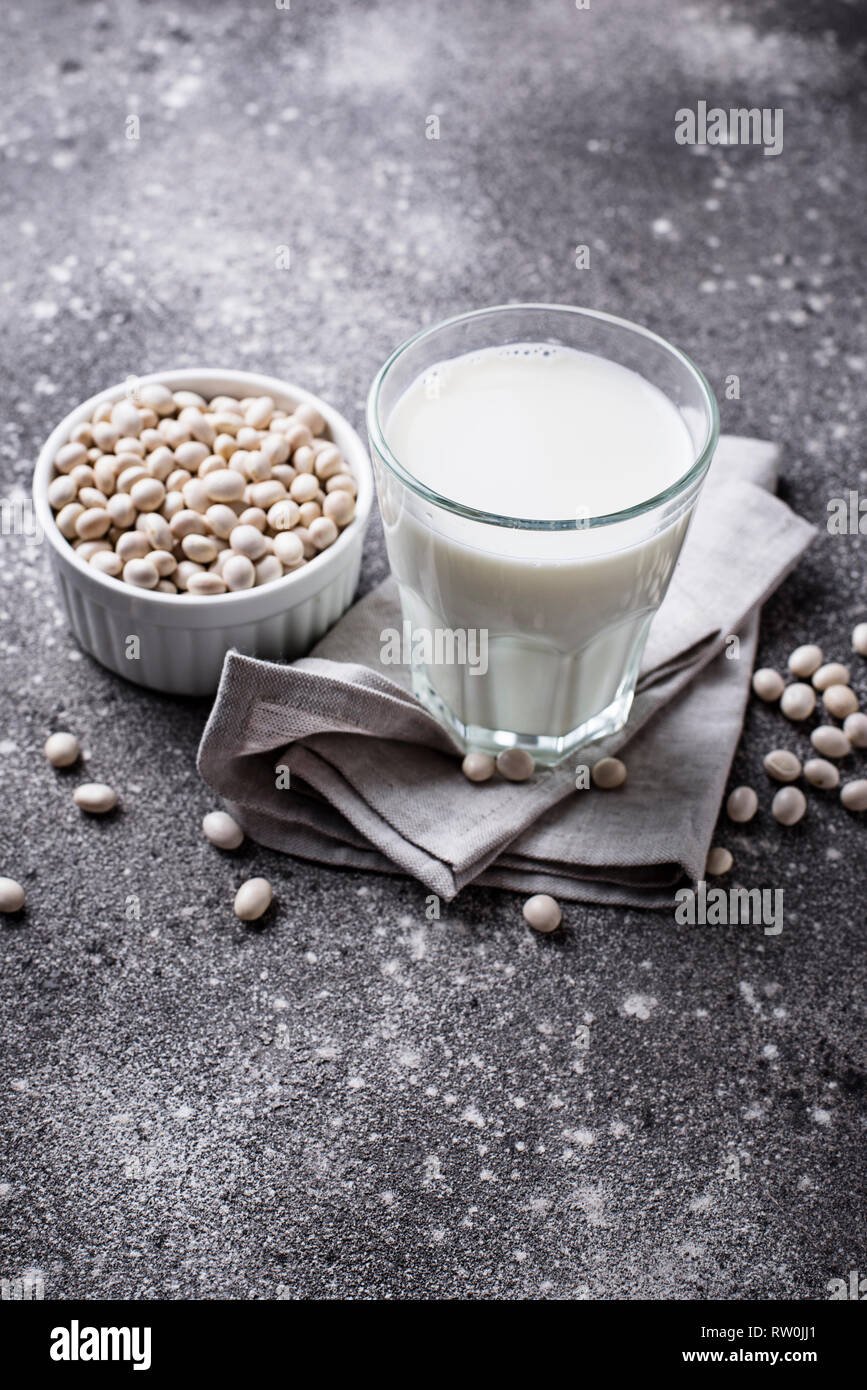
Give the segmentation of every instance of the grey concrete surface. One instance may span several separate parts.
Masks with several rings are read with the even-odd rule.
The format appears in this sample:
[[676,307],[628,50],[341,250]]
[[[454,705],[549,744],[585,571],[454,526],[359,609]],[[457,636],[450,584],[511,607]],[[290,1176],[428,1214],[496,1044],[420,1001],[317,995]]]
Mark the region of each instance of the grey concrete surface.
[[[826,1297],[827,1280],[867,1269],[864,1233],[864,821],[814,794],[804,823],[785,833],[767,815],[724,839],[737,855],[737,882],[785,890],[785,931],[775,938],[749,927],[678,929],[668,915],[568,907],[568,929],[547,940],[528,934],[512,895],[469,890],[430,923],[417,884],[318,868],[251,847],[223,858],[198,833],[210,800],[193,763],[208,706],[149,695],[114,678],[78,651],[65,628],[42,548],[13,533],[0,544],[2,871],[26,885],[27,913],[0,924],[0,1275],[41,1272],[47,1298],[723,1298]],[[359,425],[367,384],[386,353],[413,328],[472,306],[527,298],[585,303],[646,322],[694,354],[720,395],[735,373],[741,399],[722,401],[725,428],[784,441],[786,499],[823,528],[829,498],[867,487],[865,433],[863,12],[843,3],[540,3],[239,3],[19,3],[3,8],[6,89],[0,119],[2,270],[3,501],[24,497],[41,438],[74,403],[127,374],[206,362],[288,375],[327,395]],[[864,536],[823,534],[763,617],[761,662],[776,665],[803,639],[845,658],[852,622],[866,613]],[[784,153],[768,159],[758,147],[683,148],[674,142],[674,110],[698,103],[784,108]],[[42,740],[57,726],[80,732],[91,774],[118,787],[124,808],[103,823],[85,823],[70,800],[79,773],[56,774],[41,757]],[[804,748],[804,737],[765,708],[751,708],[732,778],[766,788],[760,757],[772,743]],[[234,885],[253,871],[274,880],[278,904],[258,929],[243,928],[230,913]],[[386,572],[377,524],[367,543],[364,588]],[[589,269],[575,269],[575,246],[590,247]],[[426,139],[428,116],[440,117],[440,139]],[[276,268],[277,247],[290,247],[290,269]]]

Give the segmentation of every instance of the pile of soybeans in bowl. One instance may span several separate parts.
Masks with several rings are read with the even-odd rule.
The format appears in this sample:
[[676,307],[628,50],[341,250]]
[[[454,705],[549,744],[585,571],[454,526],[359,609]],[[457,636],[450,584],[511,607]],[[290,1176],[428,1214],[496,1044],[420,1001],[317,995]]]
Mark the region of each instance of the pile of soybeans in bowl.
[[266,395],[241,398],[219,395],[209,400],[190,390],[173,391],[161,384],[142,384],[132,395],[98,406],[90,420],[77,425],[56,455],[48,495],[58,529],[82,559],[105,575],[142,589],[168,594],[219,595],[268,584],[316,559],[354,519],[357,483],[337,446],[323,435],[326,421],[313,404],[304,403],[287,412]]

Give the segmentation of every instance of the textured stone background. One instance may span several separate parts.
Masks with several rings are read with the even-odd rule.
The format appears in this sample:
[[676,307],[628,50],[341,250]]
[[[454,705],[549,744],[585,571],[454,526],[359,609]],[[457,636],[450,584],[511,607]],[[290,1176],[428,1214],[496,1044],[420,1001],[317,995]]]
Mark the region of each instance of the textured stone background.
[[[786,931],[773,939],[750,927],[683,932],[663,914],[568,908],[568,930],[544,941],[526,932],[514,896],[469,890],[432,924],[415,883],[321,870],[250,847],[226,860],[200,838],[199,819],[211,803],[193,767],[206,707],[148,695],[112,677],[79,653],[64,627],[42,550],[13,535],[0,546],[2,869],[26,884],[27,914],[0,926],[3,1047],[0,1051],[0,1275],[41,1270],[49,1297],[724,1297],[824,1296],[827,1280],[864,1266],[863,1132],[864,824],[813,794],[806,822],[785,833],[765,814],[742,834],[723,826],[741,882],[785,889]],[[470,306],[523,298],[582,302],[647,322],[692,352],[720,393],[728,373],[740,375],[741,400],[723,404],[726,428],[785,441],[785,497],[821,525],[829,497],[864,486],[864,15],[846,3],[597,3],[347,3],[198,0],[187,5],[14,3],[2,13],[7,80],[0,125],[3,286],[3,498],[23,497],[41,438],[75,402],[127,374],[205,362],[282,373],[324,393],[360,424],[366,386],[385,353],[414,327]],[[865,614],[864,539],[825,534],[764,615],[761,661],[777,664],[804,638],[845,657],[852,621]],[[698,102],[784,107],[785,153],[771,160],[755,148],[680,149],[673,141],[674,109]],[[58,725],[81,733],[92,773],[120,788],[123,812],[86,825],[39,748]],[[804,737],[766,709],[751,709],[734,776],[766,789],[759,759],[771,742],[803,747]],[[244,929],[230,913],[234,884],[254,871],[274,880],[279,904],[259,930]],[[366,547],[365,588],[385,573],[377,526]],[[590,269],[574,269],[576,244],[590,246]],[[275,269],[277,246],[291,246],[291,270]],[[141,140],[124,139],[128,115],[140,116]],[[127,895],[139,896],[142,920],[126,920]],[[440,141],[424,138],[429,114],[441,119]],[[741,1180],[725,1180],[727,1156],[739,1157]],[[589,1022],[589,1051],[574,1041]]]

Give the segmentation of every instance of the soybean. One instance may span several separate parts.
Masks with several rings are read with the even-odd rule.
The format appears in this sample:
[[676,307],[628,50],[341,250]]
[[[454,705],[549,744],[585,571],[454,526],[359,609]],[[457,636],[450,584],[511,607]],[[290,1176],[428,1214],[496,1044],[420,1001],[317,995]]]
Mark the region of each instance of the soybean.
[[72,733],[65,731],[53,733],[46,741],[43,750],[46,758],[56,767],[65,767],[70,766],[78,760],[80,753],[80,746],[78,740]]
[[138,479],[130,489],[130,497],[135,507],[144,512],[153,512],[161,505],[165,497],[165,488],[163,484],[157,477],[146,476]]
[[71,502],[76,498],[78,490],[75,482],[70,475],[61,474],[52,481],[48,489],[48,499],[52,509],[59,510]]
[[357,485],[354,479],[350,475],[344,473],[331,476],[325,484],[326,495],[336,491],[344,491],[349,493],[354,498],[357,494]]
[[314,472],[320,480],[326,480],[342,471],[343,462],[339,450],[331,444],[315,454]]
[[290,486],[290,495],[297,503],[301,504],[312,500],[317,496],[319,489],[319,483],[314,475],[307,473],[299,473],[292,482]]
[[806,719],[813,713],[816,703],[816,694],[811,686],[803,683],[794,683],[784,689],[780,701],[780,707],[783,714],[795,721],[801,721]]
[[842,803],[848,810],[858,812],[867,810],[867,779],[859,779],[845,784],[841,790],[840,797]]
[[282,482],[276,479],[271,479],[265,481],[253,483],[248,489],[249,499],[252,505],[266,512],[273,506],[286,498],[286,490]]
[[840,778],[839,770],[830,762],[823,758],[809,759],[804,766],[804,777],[810,784],[820,789],[825,790],[836,788],[839,784]]
[[625,764],[619,759],[614,757],[604,757],[595,763],[591,770],[591,777],[594,784],[601,789],[614,789],[619,787],[626,781],[627,771]]
[[822,699],[825,709],[832,717],[844,719],[857,710],[859,704],[857,695],[848,685],[837,683],[827,686],[822,695]]
[[280,560],[284,568],[291,570],[301,565],[304,559],[304,547],[301,540],[294,531],[280,531],[273,538],[274,553]]
[[123,569],[123,578],[125,582],[137,587],[148,589],[154,589],[159,581],[160,575],[156,567],[149,558],[135,558],[127,561]]
[[351,494],[344,491],[337,491],[327,495],[323,507],[323,515],[332,520],[339,526],[345,526],[352,520],[355,510],[355,501]]
[[147,557],[157,570],[161,580],[169,577],[177,568],[178,563],[172,551],[157,549],[150,552]]
[[758,798],[754,789],[748,786],[739,786],[730,793],[726,805],[728,818],[737,823],[746,823],[754,817],[758,808]]
[[283,573],[282,563],[274,553],[268,553],[255,565],[256,583],[259,586],[273,582],[282,577]]
[[200,513],[185,506],[173,514],[169,524],[171,532],[177,541],[182,541],[185,536],[194,533],[202,535],[207,534],[207,525]]
[[171,415],[175,408],[175,402],[171,392],[163,384],[155,383],[143,385],[139,389],[138,394],[142,404],[155,411],[158,416]]
[[792,826],[801,820],[806,811],[806,799],[803,792],[795,786],[790,785],[781,788],[776,794],[772,803],[772,814],[779,823],[786,826]]
[[823,661],[823,653],[821,648],[813,644],[797,647],[790,655],[788,659],[788,666],[793,675],[800,678],[810,677],[821,665]]
[[211,502],[224,503],[238,500],[243,496],[244,488],[243,477],[233,469],[223,468],[207,475],[204,484],[204,490]]
[[137,530],[125,532],[119,537],[116,546],[116,554],[124,564],[133,559],[142,559],[149,554],[152,548],[148,536],[143,532]]
[[106,502],[106,507],[113,524],[121,528],[131,527],[136,519],[136,510],[135,505],[130,495],[126,493],[116,493]]
[[206,814],[202,821],[202,829],[205,836],[210,842],[219,848],[226,850],[234,850],[240,846],[244,838],[244,832],[231,815],[224,811],[217,810]]
[[204,520],[214,536],[220,539],[228,539],[233,529],[238,523],[238,517],[229,505],[221,504],[215,504],[210,506],[204,515]]
[[186,587],[188,592],[193,595],[204,596],[212,596],[226,592],[227,586],[225,582],[217,572],[206,570],[190,574],[187,580]]
[[117,402],[111,409],[110,418],[112,425],[119,430],[121,435],[138,437],[142,428],[142,420],[140,412],[130,400],[123,399]]
[[25,894],[23,888],[14,880],[8,877],[0,876],[0,913],[9,914],[20,911],[25,906]]
[[477,751],[471,751],[466,754],[462,760],[461,769],[466,778],[472,782],[479,783],[489,780],[493,775],[496,765],[494,757],[488,753]]
[[706,873],[711,876],[721,876],[729,872],[733,866],[733,857],[729,849],[719,846],[710,848],[706,865]]
[[527,899],[523,906],[522,912],[527,923],[535,930],[544,934],[551,933],[559,927],[562,921],[562,912],[558,903],[552,896],[545,894],[538,894]]
[[499,753],[496,758],[496,767],[502,777],[509,781],[518,782],[527,780],[534,774],[535,766],[532,756],[525,750],[518,748],[510,748]]
[[829,686],[837,684],[849,685],[851,677],[849,668],[840,662],[833,662],[822,665],[814,674],[812,678],[812,685],[820,692],[826,690]]
[[255,877],[242,883],[237,891],[234,902],[234,912],[242,921],[251,921],[259,919],[265,912],[272,901],[273,893],[271,885],[268,880],[262,877]]
[[318,551],[326,549],[338,538],[338,527],[334,520],[326,516],[319,516],[311,521],[308,527],[310,538],[313,544]]
[[851,743],[845,729],[840,729],[835,726],[822,725],[814,729],[810,736],[813,747],[825,758],[841,758],[847,756],[851,750]]
[[112,525],[111,515],[102,505],[85,509],[75,520],[75,531],[78,537],[84,540],[92,540],[102,538]]
[[109,548],[92,552],[89,558],[89,562],[92,567],[102,573],[114,577],[121,575],[123,567],[123,563],[120,557]]
[[320,436],[325,426],[324,418],[313,404],[303,403],[297,406],[292,417],[307,427],[312,435]]
[[222,566],[220,571],[229,591],[238,591],[254,587],[256,580],[255,568],[252,562],[246,555],[233,552]]
[[187,560],[179,562],[173,576],[173,580],[178,590],[183,592],[187,591],[190,578],[197,574],[205,573],[203,567],[195,562]]
[[796,780],[801,772],[801,763],[796,755],[785,749],[775,749],[768,753],[763,760],[765,770],[774,780],[787,783]]
[[165,518],[152,512],[139,517],[136,522],[136,529],[144,533],[155,549],[171,550],[174,538],[169,523]]
[[843,731],[849,740],[852,746],[859,748],[867,748],[867,715],[860,712],[855,712],[844,718]]
[[76,537],[76,521],[83,514],[85,509],[80,503],[72,502],[63,507],[57,515],[55,519],[58,529],[65,538],[71,541]]
[[104,814],[112,810],[117,804],[117,794],[110,786],[100,783],[84,783],[75,790],[73,797],[75,804],[83,811],[89,814]]
[[76,552],[81,559],[86,561],[91,562],[97,554],[111,553],[111,547],[108,540],[101,539],[93,541],[77,541],[74,545]]
[[780,698],[785,687],[784,679],[777,671],[770,668],[761,668],[753,674],[752,686],[755,694],[765,702],[775,702]]
[[207,564],[216,558],[217,548],[213,539],[208,536],[191,533],[182,539],[181,548],[187,558],[201,564]]
[[229,543],[232,550],[244,555],[254,562],[261,558],[267,551],[267,545],[263,534],[254,525],[244,524],[234,528],[229,537]]

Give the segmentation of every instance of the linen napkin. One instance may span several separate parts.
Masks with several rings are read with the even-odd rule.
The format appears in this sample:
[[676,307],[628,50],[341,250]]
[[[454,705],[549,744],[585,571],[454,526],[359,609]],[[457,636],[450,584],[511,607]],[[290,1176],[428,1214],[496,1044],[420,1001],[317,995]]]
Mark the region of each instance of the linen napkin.
[[[266,846],[327,864],[409,874],[446,901],[471,882],[586,901],[652,906],[668,906],[678,883],[701,878],[749,691],[761,604],[794,566],[816,530],[773,495],[780,450],[775,444],[735,437],[722,438],[666,597],[651,627],[628,727],[524,783],[469,783],[461,776],[454,740],[412,695],[409,668],[380,665],[381,632],[401,624],[396,586],[389,579],[353,607],[307,658],[286,666],[229,653],[199,752],[199,771],[253,838]],[[616,791],[576,790],[576,768],[627,746],[628,782]]]

